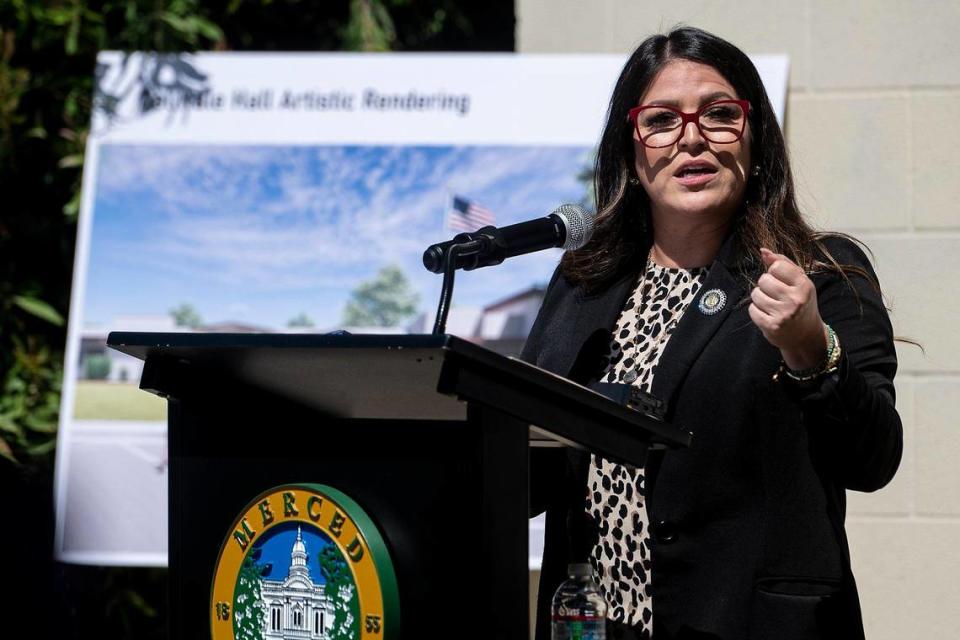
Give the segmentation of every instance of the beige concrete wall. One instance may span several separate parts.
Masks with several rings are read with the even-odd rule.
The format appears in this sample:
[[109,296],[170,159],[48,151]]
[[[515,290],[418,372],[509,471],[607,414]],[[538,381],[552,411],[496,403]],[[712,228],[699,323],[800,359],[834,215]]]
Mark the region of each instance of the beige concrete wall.
[[817,227],[849,231],[869,244],[898,334],[922,341],[926,354],[907,344],[899,346],[898,405],[906,430],[904,462],[892,485],[874,494],[850,494],[848,526],[868,637],[872,640],[960,638],[960,503],[960,235],[960,3],[956,0],[739,0],[674,0],[666,4],[625,0],[517,0],[517,47],[520,52],[613,52],[627,54],[646,36],[684,22],[719,34],[750,53],[789,53],[791,70],[786,129],[803,207]]

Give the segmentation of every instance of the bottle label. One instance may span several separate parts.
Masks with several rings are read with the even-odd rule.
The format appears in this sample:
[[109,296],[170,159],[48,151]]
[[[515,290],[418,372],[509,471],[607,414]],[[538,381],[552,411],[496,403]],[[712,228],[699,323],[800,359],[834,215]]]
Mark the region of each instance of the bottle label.
[[606,640],[606,623],[604,618],[595,616],[562,615],[553,617],[552,628],[552,640]]

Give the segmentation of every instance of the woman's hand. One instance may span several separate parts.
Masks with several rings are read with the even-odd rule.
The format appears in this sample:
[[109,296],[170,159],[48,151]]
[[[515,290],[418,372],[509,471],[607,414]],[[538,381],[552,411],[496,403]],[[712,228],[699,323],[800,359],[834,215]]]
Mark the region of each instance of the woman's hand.
[[767,271],[759,277],[757,286],[751,292],[751,304],[748,310],[750,317],[770,343],[779,348],[787,367],[797,371],[816,367],[825,361],[827,349],[827,331],[819,312],[814,284],[800,267],[784,255],[775,253],[765,248],[761,248],[761,258]]

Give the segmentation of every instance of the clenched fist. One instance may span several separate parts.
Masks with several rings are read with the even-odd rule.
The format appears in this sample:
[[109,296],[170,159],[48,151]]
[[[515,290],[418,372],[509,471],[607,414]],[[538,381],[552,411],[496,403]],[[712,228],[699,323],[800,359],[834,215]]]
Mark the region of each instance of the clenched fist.
[[786,365],[793,370],[801,370],[815,367],[825,361],[827,349],[827,331],[818,309],[815,286],[803,269],[786,256],[761,247],[761,257],[766,269],[751,293],[751,303],[748,310],[750,317],[770,343],[779,348]]

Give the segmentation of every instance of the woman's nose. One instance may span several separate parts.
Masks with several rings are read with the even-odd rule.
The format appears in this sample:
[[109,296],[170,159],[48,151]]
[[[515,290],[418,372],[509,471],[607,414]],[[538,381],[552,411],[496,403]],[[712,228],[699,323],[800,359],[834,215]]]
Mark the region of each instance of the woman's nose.
[[705,146],[706,140],[703,136],[696,122],[694,121],[684,122],[680,138],[677,145],[681,148],[690,148],[700,146]]

